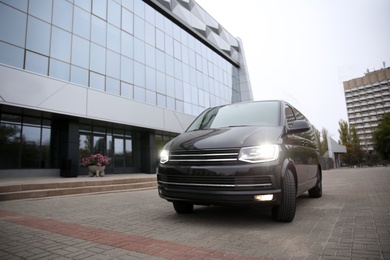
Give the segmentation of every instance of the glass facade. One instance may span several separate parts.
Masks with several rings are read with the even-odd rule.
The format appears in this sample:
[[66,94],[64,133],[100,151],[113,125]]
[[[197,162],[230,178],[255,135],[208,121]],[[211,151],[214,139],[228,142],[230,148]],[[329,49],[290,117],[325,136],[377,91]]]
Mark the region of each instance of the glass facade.
[[51,120],[38,117],[34,117],[17,115],[2,113],[0,117],[0,169],[25,168],[33,169],[36,168],[52,168],[51,149]]
[[[237,56],[228,56],[219,47],[194,32],[189,25],[177,24],[153,7],[141,0],[0,0],[0,69],[11,69],[20,75],[29,75],[39,79],[37,85],[51,94],[52,82],[64,81],[74,88],[67,98],[75,94],[92,93],[99,94],[98,104],[106,99],[123,101],[120,107],[126,115],[126,107],[153,107],[148,112],[154,118],[154,110],[161,117],[170,116],[179,127],[171,128],[164,117],[164,127],[137,124],[129,120],[110,121],[110,117],[104,117],[94,114],[92,118],[82,112],[67,112],[60,103],[56,108],[41,108],[40,105],[51,98],[50,96],[36,106],[25,99],[7,105],[8,100],[0,100],[0,169],[59,169],[64,161],[71,162],[72,171],[87,173],[80,165],[80,159],[92,153],[101,153],[111,158],[107,173],[154,172],[159,151],[167,142],[177,135],[178,128],[185,128],[184,122],[198,115],[206,108],[241,101],[240,74],[246,74],[238,67]],[[30,86],[16,75],[5,91],[11,92],[16,85],[22,89]],[[238,53],[238,45],[232,44],[232,53]],[[80,98],[79,108],[83,106],[86,100]],[[85,88],[95,90],[82,92]]]
[[29,71],[109,93],[164,108],[195,116],[208,107],[232,102],[235,89],[233,85],[238,69],[204,44],[141,0],[125,1],[121,4],[113,0],[70,1],[62,0],[36,0],[12,1],[0,0],[0,63],[5,64]]

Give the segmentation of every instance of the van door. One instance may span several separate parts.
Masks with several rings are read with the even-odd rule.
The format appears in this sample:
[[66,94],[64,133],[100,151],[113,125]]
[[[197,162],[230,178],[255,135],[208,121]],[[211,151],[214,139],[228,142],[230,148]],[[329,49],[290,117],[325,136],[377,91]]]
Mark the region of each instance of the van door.
[[[305,179],[304,190],[311,188],[316,183],[317,179],[318,155],[317,142],[315,142],[315,138],[314,132],[311,130],[306,132],[298,134],[300,141],[302,156],[305,167]],[[297,109],[293,108],[295,116],[297,120],[304,120],[308,121]]]

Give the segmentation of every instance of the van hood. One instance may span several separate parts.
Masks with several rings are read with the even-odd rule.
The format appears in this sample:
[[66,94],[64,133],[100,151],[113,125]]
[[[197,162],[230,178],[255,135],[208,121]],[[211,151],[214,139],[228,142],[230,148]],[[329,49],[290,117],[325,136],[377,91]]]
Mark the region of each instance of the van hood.
[[276,127],[257,127],[246,126],[244,127],[237,127],[213,129],[192,131],[183,133],[178,136],[166,145],[166,149],[175,150],[191,150],[214,149],[236,148],[260,145],[266,143],[272,144],[279,143],[279,140],[283,132],[283,127],[280,126]]

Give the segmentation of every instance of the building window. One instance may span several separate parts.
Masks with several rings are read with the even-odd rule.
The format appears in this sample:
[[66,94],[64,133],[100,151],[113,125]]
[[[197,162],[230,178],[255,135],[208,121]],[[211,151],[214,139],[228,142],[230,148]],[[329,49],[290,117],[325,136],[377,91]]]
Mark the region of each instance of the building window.
[[46,119],[7,114],[1,114],[0,125],[0,159],[1,157],[0,169],[37,168],[51,168],[51,121]]

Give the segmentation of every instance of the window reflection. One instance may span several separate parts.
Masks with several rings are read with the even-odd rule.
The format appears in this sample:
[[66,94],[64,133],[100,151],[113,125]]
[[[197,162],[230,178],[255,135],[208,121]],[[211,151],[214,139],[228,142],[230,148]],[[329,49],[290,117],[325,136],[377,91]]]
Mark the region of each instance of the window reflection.
[[[27,14],[0,3],[0,21],[8,25],[0,28],[0,62],[42,74],[83,85],[151,104],[157,104],[181,112],[192,114],[213,104],[217,105],[231,102],[233,94],[232,88],[237,84],[238,78],[236,68],[181,28],[142,1],[123,1],[122,6],[117,1],[95,0],[75,1],[55,0],[32,0],[25,3],[29,5],[28,27],[26,27]],[[24,46],[25,42],[27,50],[19,49],[15,46]],[[45,21],[52,21],[54,25],[52,27]]]
[[70,62],[71,40],[71,35],[70,33],[58,28],[54,27],[52,27],[51,48],[51,56],[58,59],[66,62]]
[[106,20],[106,16],[107,2],[106,0],[93,0],[92,3],[92,13],[98,16],[104,20]]
[[73,66],[71,66],[71,82],[81,85],[86,86],[88,86],[88,70],[83,69],[79,67]]
[[117,95],[120,95],[120,84],[119,80],[118,80],[111,78],[107,77],[106,80],[106,92]]
[[89,40],[90,38],[91,16],[88,12],[80,8],[76,7],[74,9],[73,33],[79,36]]
[[121,9],[120,5],[113,1],[108,1],[108,22],[116,26],[116,27],[120,27],[121,16],[119,15],[121,11]]
[[89,67],[89,43],[88,41],[84,39],[74,35],[73,37],[72,46],[72,64],[88,69]]
[[90,64],[90,69],[96,72],[98,72],[102,74],[105,74],[106,55],[105,53],[106,50],[102,47],[98,45],[91,43],[91,47]]
[[51,157],[50,138],[51,140],[50,120],[44,120],[43,124],[41,118],[26,117],[22,118],[21,116],[6,114],[2,114],[0,122],[0,169],[25,168],[47,168],[51,167]]
[[43,56],[38,54],[27,51],[26,54],[25,68],[26,70],[41,74],[46,76],[47,74],[48,76],[48,65],[49,61],[48,57]]
[[49,24],[30,16],[29,15],[28,21],[27,40],[26,45],[27,49],[46,55],[50,54],[49,53],[50,41],[50,29],[51,29]]
[[53,59],[50,59],[50,65],[49,72],[49,76],[59,79],[66,80],[64,81],[69,81],[70,77],[70,65],[67,63]]
[[0,127],[0,157],[1,159],[0,168],[5,169],[15,168],[19,168],[18,166],[18,162],[20,150],[21,130],[21,125],[10,124],[1,122]]
[[0,26],[0,40],[16,45],[20,47],[24,47],[25,42],[26,24],[27,16],[26,14],[16,10],[1,3],[0,4],[0,24],[8,26]]
[[96,89],[103,91],[104,91],[105,87],[105,77],[103,75],[92,72],[90,72],[90,87]]
[[8,65],[23,69],[24,51],[22,48],[19,48],[15,46],[1,42],[0,43],[0,63],[8,64]]
[[131,34],[133,34],[133,14],[126,9],[124,8],[122,8],[122,29]]
[[106,23],[102,20],[97,17],[93,16],[92,15],[91,34],[91,41],[103,46],[106,46]]
[[67,31],[72,31],[72,25],[73,9],[73,5],[70,3],[66,1],[56,0],[54,0],[53,11],[53,24]]
[[124,139],[115,137],[114,140],[114,167],[124,167]]

